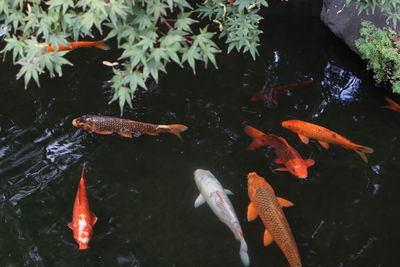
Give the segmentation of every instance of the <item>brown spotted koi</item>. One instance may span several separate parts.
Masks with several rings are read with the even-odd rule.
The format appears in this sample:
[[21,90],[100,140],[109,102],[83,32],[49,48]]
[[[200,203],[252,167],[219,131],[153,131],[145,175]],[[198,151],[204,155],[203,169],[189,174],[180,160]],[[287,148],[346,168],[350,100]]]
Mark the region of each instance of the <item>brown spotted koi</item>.
[[300,139],[303,143],[308,144],[310,138],[317,140],[320,145],[326,149],[330,148],[329,147],[329,143],[339,145],[347,149],[353,150],[362,158],[364,162],[368,162],[365,153],[372,153],[375,151],[371,148],[367,147],[356,144],[352,142],[346,138],[324,127],[303,121],[299,120],[289,120],[282,122],[282,126],[294,132],[298,135]]
[[259,216],[263,223],[266,229],[264,233],[264,245],[268,247],[274,240],[285,256],[291,267],[302,267],[300,256],[293,236],[288,223],[281,207],[288,207],[293,206],[292,202],[276,196],[272,187],[267,183],[263,177],[260,177],[256,172],[252,172],[247,175],[248,181],[248,194],[250,199],[250,203],[248,207],[247,214],[248,221],[251,221],[255,219]]
[[87,115],[77,118],[72,121],[72,125],[76,127],[80,128],[86,131],[94,132],[100,134],[109,134],[116,133],[120,135],[125,137],[132,138],[133,136],[137,137],[142,134],[146,134],[155,136],[161,133],[170,133],[175,135],[181,139],[180,133],[188,129],[188,127],[180,124],[162,125],[147,123],[113,117],[106,116],[92,115]]

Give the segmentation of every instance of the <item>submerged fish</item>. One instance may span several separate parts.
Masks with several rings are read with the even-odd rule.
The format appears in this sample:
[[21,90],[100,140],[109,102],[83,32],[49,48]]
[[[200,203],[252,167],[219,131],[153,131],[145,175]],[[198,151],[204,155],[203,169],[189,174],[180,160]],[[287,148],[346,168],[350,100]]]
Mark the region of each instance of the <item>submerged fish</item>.
[[114,117],[93,115],[86,115],[81,117],[77,118],[72,121],[72,125],[76,127],[80,128],[86,131],[91,131],[100,134],[109,134],[116,133],[122,136],[130,138],[139,136],[142,134],[146,134],[155,136],[161,133],[170,133],[175,135],[181,139],[180,133],[188,129],[188,127],[184,125],[179,124],[163,125],[159,125],[118,118]]
[[274,190],[265,180],[254,172],[252,172],[247,175],[248,181],[248,194],[250,199],[250,203],[248,207],[247,216],[249,222],[255,219],[259,216],[265,226],[266,229],[264,233],[264,245],[267,246],[274,241],[275,241],[285,256],[291,267],[298,267],[302,266],[298,250],[293,236],[288,223],[281,207],[289,207],[293,205],[291,202],[282,198],[276,197]]
[[260,92],[256,93],[252,96],[250,100],[253,102],[255,102],[264,100],[269,101],[275,104],[278,104],[277,97],[280,95],[287,92],[293,88],[309,84],[313,82],[313,80],[308,80],[298,83],[294,83],[281,86],[272,88],[265,88]]
[[286,168],[278,168],[274,170],[281,171],[288,171],[294,175],[300,178],[307,178],[308,174],[307,168],[314,165],[314,160],[310,159],[304,160],[296,150],[291,146],[287,142],[284,138],[277,136],[273,134],[266,134],[260,131],[255,128],[250,126],[246,126],[245,131],[249,136],[253,138],[252,142],[248,147],[249,150],[253,150],[259,147],[268,145],[273,147],[278,157],[273,161],[278,164],[284,164]]
[[399,112],[400,112],[400,105],[393,100],[387,97],[385,97],[385,98],[389,104],[390,105],[384,106],[381,107],[384,108],[392,110]]
[[298,134],[299,138],[303,143],[308,144],[310,138],[317,140],[320,145],[327,149],[329,148],[329,143],[339,145],[347,149],[354,150],[365,162],[369,162],[368,161],[364,153],[372,153],[375,151],[371,148],[359,145],[354,143],[342,136],[326,128],[310,123],[299,120],[290,120],[282,122],[282,126]]
[[43,44],[44,48],[49,52],[62,51],[67,51],[72,50],[77,48],[86,47],[95,47],[104,50],[110,50],[110,47],[102,40],[100,41],[84,41],[68,42],[69,46],[64,46],[59,44],[57,50],[51,45]]
[[90,210],[88,201],[87,197],[85,179],[85,167],[84,165],[82,172],[80,181],[76,195],[73,210],[73,218],[71,223],[68,223],[68,227],[73,230],[74,238],[79,246],[79,250],[84,250],[89,248],[88,244],[91,239],[93,231],[93,227],[97,220],[97,218]]
[[227,194],[234,194],[228,190],[223,188],[222,186],[212,173],[206,170],[198,169],[194,172],[194,178],[197,186],[200,192],[200,194],[197,198],[194,205],[196,209],[206,201],[210,207],[220,220],[228,226],[233,233],[236,239],[241,243],[239,252],[242,263],[246,266],[249,266],[249,257],[247,251],[248,248],[243,236],[243,232],[235,212]]

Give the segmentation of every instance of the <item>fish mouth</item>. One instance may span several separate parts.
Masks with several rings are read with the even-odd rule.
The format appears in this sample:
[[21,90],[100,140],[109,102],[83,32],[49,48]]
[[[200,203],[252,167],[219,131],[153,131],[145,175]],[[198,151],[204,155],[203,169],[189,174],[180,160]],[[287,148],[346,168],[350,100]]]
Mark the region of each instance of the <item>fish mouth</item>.
[[72,125],[76,127],[79,127],[78,119],[73,119],[72,121]]

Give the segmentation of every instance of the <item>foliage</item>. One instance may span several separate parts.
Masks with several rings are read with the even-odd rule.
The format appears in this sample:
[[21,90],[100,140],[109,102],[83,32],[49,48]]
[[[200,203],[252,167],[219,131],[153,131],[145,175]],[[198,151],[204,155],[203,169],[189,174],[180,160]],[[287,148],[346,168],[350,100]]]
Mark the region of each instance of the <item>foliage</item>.
[[398,24],[396,23],[400,21],[400,1],[398,0],[346,0],[347,4],[351,3],[356,5],[360,13],[366,11],[364,12],[369,12],[370,10],[373,14],[376,8],[380,8],[383,14],[387,15],[387,22],[391,22],[394,26],[395,29],[397,25]]
[[362,38],[356,40],[356,46],[363,58],[368,61],[368,68],[374,70],[374,78],[378,83],[387,82],[391,83],[393,91],[400,94],[400,35],[397,35],[391,28],[385,28],[381,29],[376,27],[375,25],[368,21],[363,21],[360,33]]
[[[21,66],[16,78],[24,76],[25,88],[32,78],[39,86],[39,75],[47,70],[51,76],[62,75],[62,66],[67,64],[72,65],[64,56],[69,52],[48,52],[45,47],[50,44],[57,50],[59,45],[68,46],[68,42],[81,40],[87,37],[94,38],[100,36],[105,39],[115,39],[122,51],[117,63],[109,64],[113,69],[112,86],[115,92],[110,102],[118,100],[121,113],[126,103],[131,107],[135,91],[139,88],[146,89],[146,81],[152,78],[158,82],[160,72],[166,72],[167,63],[172,62],[181,66],[189,65],[195,73],[196,62],[204,62],[205,66],[210,62],[217,68],[215,55],[221,51],[212,38],[216,35],[212,28],[219,30],[218,34],[228,45],[228,52],[234,49],[256,56],[260,31],[257,27],[261,18],[257,13],[262,6],[267,6],[266,0],[242,0],[238,1],[208,0],[194,8],[187,0],[28,0],[0,0],[0,7],[0,30],[0,37],[4,36],[5,44],[2,53],[11,53],[14,64]],[[205,27],[200,27],[196,18],[201,19]]]

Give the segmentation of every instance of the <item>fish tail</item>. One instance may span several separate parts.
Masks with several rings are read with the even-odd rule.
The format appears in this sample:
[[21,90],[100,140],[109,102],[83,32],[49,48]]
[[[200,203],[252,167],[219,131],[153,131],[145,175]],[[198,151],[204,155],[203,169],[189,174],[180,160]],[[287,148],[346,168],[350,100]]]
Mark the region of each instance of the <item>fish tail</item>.
[[241,245],[240,246],[240,252],[239,252],[241,260],[244,266],[249,266],[250,264],[248,253],[247,251],[248,251],[247,243],[245,242],[244,238],[241,238],[240,241]]
[[266,138],[264,137],[268,136],[264,133],[251,126],[246,126],[244,130],[253,140],[251,144],[246,148],[249,150],[253,150],[259,147],[261,147],[267,145]]
[[105,50],[110,50],[111,48],[106,44],[104,40],[99,41],[95,42],[95,45],[94,46],[100,49]]
[[363,160],[363,161],[367,163],[368,161],[366,157],[365,153],[372,153],[375,151],[371,148],[359,145],[355,145],[357,146],[354,149],[354,150]]
[[188,128],[187,126],[180,124],[170,124],[172,125],[168,125],[168,132],[175,135],[180,139],[182,140],[180,133],[187,130]]

